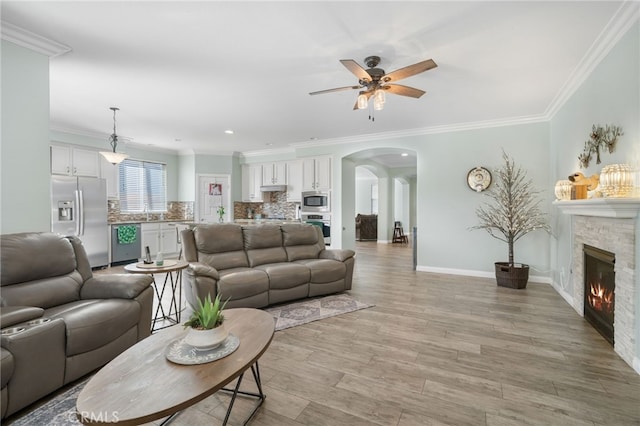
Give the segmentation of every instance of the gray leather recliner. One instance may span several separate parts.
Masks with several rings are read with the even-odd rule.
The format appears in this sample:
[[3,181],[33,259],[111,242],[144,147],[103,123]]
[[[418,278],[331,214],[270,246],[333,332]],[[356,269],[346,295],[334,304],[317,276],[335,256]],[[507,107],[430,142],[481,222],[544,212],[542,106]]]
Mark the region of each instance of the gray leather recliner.
[[50,233],[19,233],[0,236],[1,276],[0,320],[2,329],[0,361],[1,391],[1,413],[3,418],[23,408],[42,397],[102,366],[129,347],[150,335],[153,297],[152,278],[146,275],[93,275],[83,246],[79,239]]

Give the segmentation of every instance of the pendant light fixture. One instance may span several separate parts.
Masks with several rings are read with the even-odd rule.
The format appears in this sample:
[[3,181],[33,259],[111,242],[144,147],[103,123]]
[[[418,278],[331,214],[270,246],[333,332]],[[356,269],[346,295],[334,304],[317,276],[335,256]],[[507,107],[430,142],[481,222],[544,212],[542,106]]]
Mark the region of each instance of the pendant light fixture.
[[360,92],[360,93],[357,99],[357,103],[358,109],[366,109],[368,106],[368,99],[366,94],[363,93],[365,92]]
[[124,160],[129,157],[127,154],[121,153],[116,152],[117,145],[118,141],[118,137],[116,133],[116,112],[120,109],[116,107],[109,107],[113,112],[113,119],[114,123],[113,132],[109,138],[109,142],[112,148],[112,151],[100,151],[100,154],[105,157],[106,160],[115,165],[120,163]]

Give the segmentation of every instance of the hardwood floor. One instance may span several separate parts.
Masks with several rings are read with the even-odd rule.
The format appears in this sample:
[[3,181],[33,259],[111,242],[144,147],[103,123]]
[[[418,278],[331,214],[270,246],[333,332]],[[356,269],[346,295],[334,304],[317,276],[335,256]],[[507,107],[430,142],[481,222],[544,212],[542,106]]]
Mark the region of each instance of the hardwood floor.
[[[494,280],[416,272],[412,270],[411,247],[404,245],[357,242],[357,257],[352,294],[362,301],[377,304],[370,308],[277,332],[269,349],[260,360],[263,384],[267,399],[250,424],[259,426],[316,425],[488,425],[640,425],[640,376],[614,353],[612,347],[547,284],[529,283],[526,291],[497,288]],[[182,413],[172,423],[177,425],[220,424],[225,412],[228,395],[214,395]],[[237,400],[229,424],[237,424],[249,410],[246,401]]]

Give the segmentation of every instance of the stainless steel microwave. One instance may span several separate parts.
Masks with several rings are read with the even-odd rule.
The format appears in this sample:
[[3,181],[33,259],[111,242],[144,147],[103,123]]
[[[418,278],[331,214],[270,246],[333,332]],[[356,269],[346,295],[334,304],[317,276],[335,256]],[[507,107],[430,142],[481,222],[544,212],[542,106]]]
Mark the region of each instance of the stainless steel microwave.
[[301,208],[302,212],[331,212],[330,203],[330,193],[328,192],[306,191],[308,192],[302,192],[302,204]]

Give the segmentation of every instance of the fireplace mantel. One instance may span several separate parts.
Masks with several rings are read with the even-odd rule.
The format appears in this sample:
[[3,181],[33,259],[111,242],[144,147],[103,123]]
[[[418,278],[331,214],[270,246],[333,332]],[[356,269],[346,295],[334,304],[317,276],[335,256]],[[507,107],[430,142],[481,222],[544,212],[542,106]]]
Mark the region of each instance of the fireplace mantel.
[[636,218],[640,212],[640,198],[591,198],[593,199],[575,200],[558,200],[553,202],[553,205],[557,206],[564,214],[573,215],[601,217],[616,218]]

